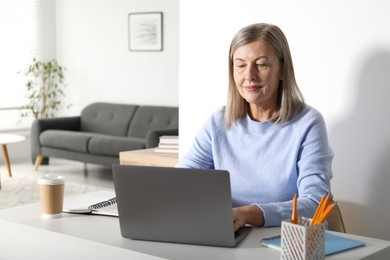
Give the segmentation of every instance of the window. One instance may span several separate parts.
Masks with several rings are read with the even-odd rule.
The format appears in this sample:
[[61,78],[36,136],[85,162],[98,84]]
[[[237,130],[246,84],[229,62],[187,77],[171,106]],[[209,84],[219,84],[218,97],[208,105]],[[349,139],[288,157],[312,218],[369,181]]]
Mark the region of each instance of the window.
[[4,131],[13,129],[28,128],[32,119],[24,120],[20,123],[19,112],[19,107],[25,104],[25,80],[23,76],[23,72],[26,66],[33,56],[39,56],[40,37],[39,2],[43,2],[38,0],[0,0],[0,74],[1,72],[0,83],[1,92],[0,99],[0,131]]

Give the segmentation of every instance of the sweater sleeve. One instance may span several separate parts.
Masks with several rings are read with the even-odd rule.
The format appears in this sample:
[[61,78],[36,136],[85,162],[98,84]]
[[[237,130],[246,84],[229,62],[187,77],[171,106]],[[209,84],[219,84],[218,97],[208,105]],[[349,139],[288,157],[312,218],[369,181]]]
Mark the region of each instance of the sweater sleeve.
[[[299,217],[306,217],[310,218],[313,216],[317,206],[322,196],[331,192],[330,185],[330,180],[332,177],[332,171],[331,167],[333,156],[333,152],[329,146],[325,123],[322,116],[317,112],[315,117],[303,128],[296,129],[296,131],[304,131],[301,142],[297,164],[298,176],[297,180],[298,202],[298,211]],[[282,220],[291,219],[292,205],[292,197],[290,201],[269,203],[265,204],[256,204],[261,208],[264,213],[265,221],[265,226],[280,226]]]

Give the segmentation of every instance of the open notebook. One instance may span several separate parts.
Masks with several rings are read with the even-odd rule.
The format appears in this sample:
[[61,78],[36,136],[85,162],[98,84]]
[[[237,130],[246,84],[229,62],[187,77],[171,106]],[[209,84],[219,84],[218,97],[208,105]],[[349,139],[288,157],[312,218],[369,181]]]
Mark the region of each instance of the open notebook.
[[66,202],[64,206],[63,212],[67,213],[84,214],[89,214],[111,216],[118,217],[118,211],[116,201],[115,192],[96,192],[79,197],[79,199],[75,200],[71,200],[70,202]]
[[[349,238],[348,238],[325,231],[325,254],[326,256],[340,252],[363,246],[365,245],[364,242],[357,240]],[[263,239],[262,238],[261,243],[264,247],[265,246],[279,250],[281,250],[281,237],[280,235],[272,237]]]

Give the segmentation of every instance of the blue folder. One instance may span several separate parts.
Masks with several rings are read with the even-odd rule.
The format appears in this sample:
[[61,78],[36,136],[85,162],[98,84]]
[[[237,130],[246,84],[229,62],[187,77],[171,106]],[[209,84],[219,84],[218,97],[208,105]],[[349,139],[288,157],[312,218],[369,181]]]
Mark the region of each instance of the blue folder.
[[[365,243],[361,241],[354,239],[343,237],[326,231],[325,234],[325,255],[327,256],[336,253],[344,251],[363,246],[365,245]],[[268,238],[262,239],[261,244],[268,247],[276,249],[281,250],[281,239],[280,235]]]

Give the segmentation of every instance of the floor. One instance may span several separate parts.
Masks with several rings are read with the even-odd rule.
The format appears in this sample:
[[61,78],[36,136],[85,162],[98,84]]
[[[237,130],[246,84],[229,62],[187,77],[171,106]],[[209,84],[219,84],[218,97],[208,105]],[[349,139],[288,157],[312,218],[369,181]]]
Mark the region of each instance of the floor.
[[[85,163],[68,160],[54,158],[50,158],[50,162],[49,165],[41,165],[35,173],[34,168],[31,162],[17,163],[11,163],[11,168],[12,172],[19,174],[38,174],[41,176],[48,174],[52,174],[59,175],[63,176],[66,180],[105,188],[114,189],[112,175],[110,167],[106,167],[99,165],[93,164],[89,164],[83,165]],[[1,164],[1,175],[5,177],[9,175],[5,166]]]

